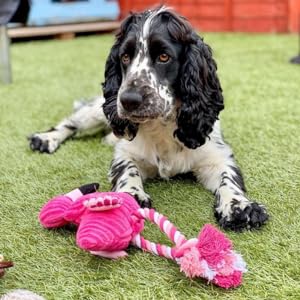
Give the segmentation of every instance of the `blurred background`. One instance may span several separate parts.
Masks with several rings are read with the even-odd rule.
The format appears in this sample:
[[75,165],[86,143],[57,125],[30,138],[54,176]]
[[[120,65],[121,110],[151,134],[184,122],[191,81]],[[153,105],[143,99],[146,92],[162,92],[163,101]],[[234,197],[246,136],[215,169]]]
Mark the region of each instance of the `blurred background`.
[[[293,33],[300,32],[300,0],[179,0],[168,0],[164,1],[150,0],[0,0],[0,58],[1,82],[11,82],[9,48],[9,41],[55,38],[62,39],[71,39],[79,35],[108,32],[114,31],[119,25],[119,21],[125,17],[130,11],[140,11],[162,4],[172,7],[190,20],[194,27],[202,32],[235,32],[270,33]],[[300,63],[300,55],[291,59],[295,63]]]
[[166,1],[144,0],[119,0],[121,16],[125,16],[131,10],[142,10],[147,7],[151,7],[159,2],[164,3],[175,8],[180,13],[187,17],[191,21],[194,26],[202,31],[220,31],[255,32],[289,32],[298,30],[298,17],[300,10],[300,0],[170,0]]
[[160,4],[164,4],[172,7],[191,21],[195,27],[205,31],[228,31],[251,32],[297,32],[299,28],[300,0],[168,0],[164,1],[152,0],[0,0],[0,21],[3,25],[8,22],[18,22],[26,24],[28,26],[40,26],[81,22],[119,20],[126,16],[131,11],[140,11]]

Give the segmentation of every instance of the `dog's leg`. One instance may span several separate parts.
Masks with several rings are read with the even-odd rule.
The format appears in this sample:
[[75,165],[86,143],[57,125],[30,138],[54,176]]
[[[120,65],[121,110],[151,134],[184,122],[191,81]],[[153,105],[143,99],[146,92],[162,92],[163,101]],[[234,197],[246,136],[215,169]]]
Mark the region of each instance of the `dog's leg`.
[[109,173],[109,179],[112,184],[112,190],[120,192],[126,192],[134,196],[139,204],[143,207],[151,207],[151,203],[150,196],[144,192],[143,184],[143,180],[149,177],[153,177],[155,174],[155,168],[148,165],[142,162],[132,158],[126,149],[128,148],[122,146],[122,141],[117,144],[117,145],[113,161],[112,160],[111,167]]
[[223,142],[221,136],[217,141],[212,138],[203,147],[201,163],[197,167],[194,172],[198,180],[204,184],[204,186],[213,192],[216,198],[215,209],[215,215],[219,223],[223,228],[230,229],[237,231],[241,231],[245,228],[249,229],[253,228],[257,228],[264,224],[268,219],[268,215],[264,206],[248,199],[246,195],[246,190],[241,172],[234,160],[233,154],[229,146]]
[[126,192],[130,194],[135,197],[138,203],[143,207],[151,207],[151,200],[149,195],[144,192],[142,178],[139,170],[135,162],[131,160],[125,160],[119,156],[112,161],[111,168],[109,174],[109,179],[112,184],[112,191],[122,192]]
[[77,104],[74,113],[70,116],[61,121],[59,124],[47,131],[33,134],[29,138],[28,137],[31,149],[41,152],[52,153],[67,139],[73,136],[78,133],[81,134],[92,131],[95,132],[108,128],[107,122],[103,112],[102,106],[104,102],[104,97],[97,97],[90,101],[91,102]]

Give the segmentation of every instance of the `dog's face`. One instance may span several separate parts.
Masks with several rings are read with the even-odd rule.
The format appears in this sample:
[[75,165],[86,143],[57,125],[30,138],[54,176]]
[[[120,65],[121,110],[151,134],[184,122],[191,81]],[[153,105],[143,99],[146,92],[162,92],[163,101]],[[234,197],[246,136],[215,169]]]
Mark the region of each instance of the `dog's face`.
[[171,115],[176,122],[177,128],[173,133],[186,147],[194,149],[204,144],[218,116],[219,112],[223,107],[223,99],[221,87],[216,72],[216,64],[212,57],[211,50],[195,32],[187,20],[164,7],[138,14],[131,14],[122,24],[106,63],[105,80],[103,87],[105,102],[103,106],[104,112],[115,134],[130,140],[134,138],[138,130],[139,124],[149,120],[161,118],[168,121]]
[[140,24],[132,28],[121,44],[119,51],[119,58],[121,66],[122,80],[117,99],[117,111],[120,118],[127,119],[138,123],[161,117],[166,118],[173,112],[175,104],[176,94],[176,85],[179,73],[181,56],[183,47],[180,43],[173,41],[171,36],[167,29],[167,20],[157,16],[158,12],[150,12],[146,18],[140,20]]

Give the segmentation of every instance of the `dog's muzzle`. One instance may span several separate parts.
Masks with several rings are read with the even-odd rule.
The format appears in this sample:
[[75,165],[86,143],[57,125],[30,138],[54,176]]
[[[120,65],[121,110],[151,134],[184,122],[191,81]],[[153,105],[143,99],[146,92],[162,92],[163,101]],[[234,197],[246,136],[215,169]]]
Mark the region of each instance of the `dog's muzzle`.
[[141,105],[143,101],[143,98],[141,94],[135,91],[124,91],[120,96],[120,101],[124,110],[128,112],[132,112],[138,109]]

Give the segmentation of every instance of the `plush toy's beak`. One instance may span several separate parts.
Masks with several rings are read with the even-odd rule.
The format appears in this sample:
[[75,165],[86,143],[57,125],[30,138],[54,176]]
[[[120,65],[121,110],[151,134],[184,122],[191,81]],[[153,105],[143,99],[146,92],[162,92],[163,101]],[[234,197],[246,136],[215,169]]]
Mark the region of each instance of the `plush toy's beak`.
[[99,195],[96,197],[88,199],[82,203],[87,208],[92,211],[104,211],[113,209],[117,208],[121,206],[123,202],[122,198],[116,196],[104,194],[105,195]]

